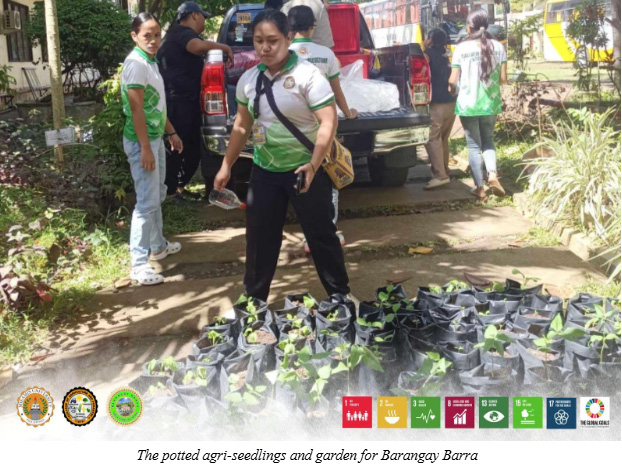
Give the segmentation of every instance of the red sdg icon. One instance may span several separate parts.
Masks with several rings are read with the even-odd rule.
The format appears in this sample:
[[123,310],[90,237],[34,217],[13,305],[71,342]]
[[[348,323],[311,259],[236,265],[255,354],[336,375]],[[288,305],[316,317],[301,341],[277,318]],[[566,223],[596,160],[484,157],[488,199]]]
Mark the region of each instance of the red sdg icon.
[[344,396],[342,399],[342,428],[372,428],[372,396],[356,397],[348,397]]
[[474,428],[475,422],[475,397],[445,397],[445,428],[459,428],[463,429],[468,428]]

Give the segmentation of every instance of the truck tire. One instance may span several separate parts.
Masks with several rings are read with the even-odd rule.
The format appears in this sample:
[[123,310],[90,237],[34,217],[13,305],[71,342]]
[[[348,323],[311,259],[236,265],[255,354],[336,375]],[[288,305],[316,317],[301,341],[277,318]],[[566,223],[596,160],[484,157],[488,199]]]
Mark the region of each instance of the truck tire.
[[408,178],[409,168],[386,168],[382,159],[378,158],[368,157],[368,161],[369,173],[372,184],[378,186],[385,186],[392,187],[403,186],[406,182]]

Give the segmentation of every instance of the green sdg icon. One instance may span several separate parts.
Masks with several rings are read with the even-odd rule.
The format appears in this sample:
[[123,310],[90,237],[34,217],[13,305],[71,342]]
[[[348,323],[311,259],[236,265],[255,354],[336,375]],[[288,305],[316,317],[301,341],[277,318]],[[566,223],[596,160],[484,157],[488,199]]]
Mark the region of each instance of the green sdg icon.
[[479,428],[509,428],[509,397],[479,397]]
[[543,397],[513,397],[513,427],[516,429],[539,429],[543,428]]
[[441,401],[440,397],[413,397],[410,399],[411,415],[411,428],[420,428],[429,429],[433,428],[438,429],[441,427]]

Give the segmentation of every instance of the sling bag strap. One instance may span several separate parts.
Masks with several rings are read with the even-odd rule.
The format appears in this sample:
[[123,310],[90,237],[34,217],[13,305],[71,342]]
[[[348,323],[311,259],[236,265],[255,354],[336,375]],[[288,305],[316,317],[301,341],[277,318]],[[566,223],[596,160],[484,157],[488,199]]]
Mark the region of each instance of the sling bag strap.
[[263,80],[265,94],[271,109],[279,120],[300,142],[303,145],[313,154],[315,145],[311,140],[286,117],[282,113],[278,107],[275,100],[272,88],[272,83],[262,72],[258,77],[258,90],[259,88],[259,80]]

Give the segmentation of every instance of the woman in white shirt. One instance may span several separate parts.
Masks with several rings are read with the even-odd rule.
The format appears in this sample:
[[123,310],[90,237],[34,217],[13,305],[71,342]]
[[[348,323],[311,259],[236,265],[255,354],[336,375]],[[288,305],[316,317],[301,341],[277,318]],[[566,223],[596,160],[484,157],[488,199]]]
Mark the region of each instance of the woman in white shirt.
[[[322,72],[329,82],[335,97],[336,104],[347,119],[355,119],[358,115],[357,110],[348,106],[347,101],[340,85],[339,77],[340,73],[340,64],[333,51],[327,47],[315,43],[312,39],[315,29],[316,22],[313,11],[309,6],[301,5],[289,9],[288,18],[294,36],[289,49],[295,51],[301,57],[315,65]],[[332,191],[335,214],[333,221],[337,225],[338,217],[338,206],[339,192],[334,186]],[[342,234],[338,233],[341,245],[345,245],[345,240]],[[310,253],[309,247],[305,240],[304,246],[305,252]]]
[[503,196],[505,192],[497,177],[496,154],[493,138],[496,115],[501,113],[502,109],[500,86],[507,81],[507,56],[504,46],[493,38],[487,30],[489,18],[483,9],[472,11],[467,18],[467,27],[468,37],[454,49],[452,64],[452,71],[449,81],[450,90],[454,90],[457,84],[459,89],[456,105],[456,115],[460,116],[466,138],[472,175],[476,186],[473,192],[481,202],[487,198],[483,182],[485,170],[488,174],[488,185],[496,195]]
[[[292,203],[309,246],[320,279],[328,295],[350,293],[344,257],[333,221],[333,210],[331,199],[332,181],[321,167],[335,134],[337,123],[334,95],[327,80],[317,68],[290,50],[289,24],[284,12],[265,9],[258,14],[252,24],[254,46],[261,63],[245,72],[236,87],[237,114],[224,160],[214,182],[215,189],[223,189],[231,177],[231,168],[239,156],[252,132],[254,148],[253,166],[248,190],[246,216],[246,261],[244,281],[245,294],[266,301],[278,261],[288,203]],[[314,145],[313,153],[287,129],[274,111],[274,103],[282,115],[304,134]],[[304,175],[300,194],[295,190],[299,173]]]

